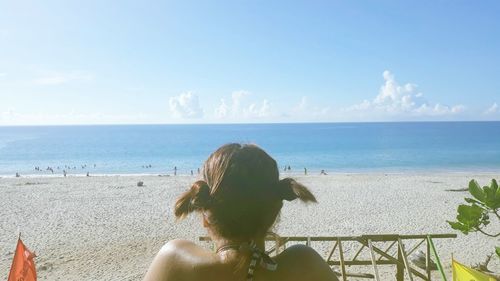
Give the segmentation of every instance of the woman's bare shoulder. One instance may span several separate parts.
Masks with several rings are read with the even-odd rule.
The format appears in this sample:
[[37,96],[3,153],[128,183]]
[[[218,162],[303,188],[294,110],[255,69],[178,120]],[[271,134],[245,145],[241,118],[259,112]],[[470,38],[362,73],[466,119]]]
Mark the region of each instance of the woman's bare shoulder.
[[197,263],[201,264],[206,263],[210,260],[210,253],[201,247],[190,241],[180,239],[176,239],[168,242],[162,247],[154,259],[143,281],[149,281],[158,280],[167,281],[174,280],[173,277],[177,280],[194,280],[191,275],[194,273],[191,269]]
[[277,256],[276,255],[276,260],[279,266],[287,272],[291,273],[292,276],[297,277],[293,280],[307,280],[336,281],[338,280],[331,268],[319,254],[313,249],[304,245],[295,245],[288,248]]

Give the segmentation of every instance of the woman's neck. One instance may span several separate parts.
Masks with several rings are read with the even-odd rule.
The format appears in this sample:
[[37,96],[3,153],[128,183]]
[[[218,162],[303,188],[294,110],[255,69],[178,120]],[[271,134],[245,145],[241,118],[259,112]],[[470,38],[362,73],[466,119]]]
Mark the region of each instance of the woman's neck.
[[[223,260],[228,260],[237,255],[238,255],[238,251],[233,250],[238,250],[238,247],[243,246],[252,242],[253,241],[258,249],[265,251],[265,238],[256,238],[249,240],[242,240],[228,239],[220,237],[211,237],[216,247],[217,253]],[[228,251],[225,249],[231,249],[232,251]]]

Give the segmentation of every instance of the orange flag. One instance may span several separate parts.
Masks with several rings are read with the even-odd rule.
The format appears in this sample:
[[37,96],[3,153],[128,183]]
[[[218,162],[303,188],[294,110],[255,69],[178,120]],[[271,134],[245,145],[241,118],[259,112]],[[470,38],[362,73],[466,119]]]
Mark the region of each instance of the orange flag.
[[8,281],[36,281],[37,277],[36,276],[36,272],[34,260],[35,255],[27,249],[23,243],[19,237],[13,261],[11,268],[8,279]]

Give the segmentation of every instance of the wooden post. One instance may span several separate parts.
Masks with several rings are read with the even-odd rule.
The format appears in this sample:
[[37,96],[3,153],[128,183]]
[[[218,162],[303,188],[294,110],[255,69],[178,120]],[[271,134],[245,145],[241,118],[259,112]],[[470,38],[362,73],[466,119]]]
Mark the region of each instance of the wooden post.
[[377,266],[377,262],[375,258],[375,253],[374,253],[371,239],[368,239],[368,243],[370,251],[372,263],[374,271],[374,273],[376,281],[380,281],[380,279]]
[[406,254],[404,249],[404,245],[401,240],[401,238],[398,238],[399,247],[401,252],[404,263],[405,268],[408,274],[410,281],[414,281],[413,280],[411,269],[408,262]]
[[430,244],[428,239],[426,239],[426,273],[429,281],[431,281],[431,276],[430,261],[430,253],[431,249],[430,248]]
[[396,280],[399,281],[404,281],[404,263],[401,250],[399,246],[400,241],[398,241],[398,245],[397,258],[398,262],[396,265],[397,270],[396,273]]
[[438,255],[434,245],[433,243],[430,235],[427,236],[428,243],[429,243],[435,257],[437,266],[439,271],[440,271],[442,278],[442,280],[447,281],[447,279],[443,269]]
[[339,254],[341,270],[342,275],[342,279],[343,281],[347,281],[347,276],[345,268],[343,252],[342,246],[340,238],[337,238],[337,241],[339,249]]

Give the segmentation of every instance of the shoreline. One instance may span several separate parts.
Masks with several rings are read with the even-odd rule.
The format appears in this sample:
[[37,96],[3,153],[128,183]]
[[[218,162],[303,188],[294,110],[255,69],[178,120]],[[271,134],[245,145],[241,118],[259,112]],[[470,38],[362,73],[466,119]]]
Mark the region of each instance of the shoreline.
[[[469,175],[471,174],[481,176],[486,176],[491,175],[500,177],[500,168],[498,171],[470,170],[420,170],[405,170],[397,171],[393,170],[381,171],[377,170],[365,171],[341,171],[329,172],[326,169],[327,175],[320,175],[321,170],[315,171],[317,170],[308,171],[307,175],[302,172],[286,172],[280,171],[280,177],[287,177],[291,176],[296,177],[321,177],[345,175],[413,175],[418,176],[446,174],[455,175]],[[66,178],[78,178],[99,177],[175,177],[196,177],[200,175],[196,173],[192,174],[178,173],[177,175],[156,173],[97,173],[87,176],[86,173],[79,173],[69,174],[68,172]],[[42,178],[64,178],[66,177],[62,174],[22,174],[18,177],[10,174],[0,174],[0,179],[18,179],[27,178],[31,179]]]

